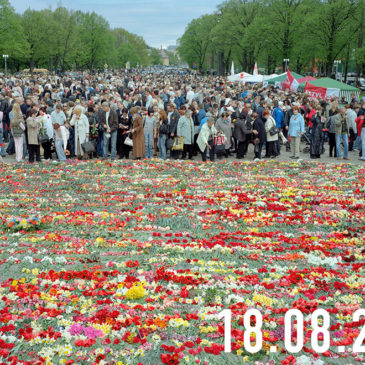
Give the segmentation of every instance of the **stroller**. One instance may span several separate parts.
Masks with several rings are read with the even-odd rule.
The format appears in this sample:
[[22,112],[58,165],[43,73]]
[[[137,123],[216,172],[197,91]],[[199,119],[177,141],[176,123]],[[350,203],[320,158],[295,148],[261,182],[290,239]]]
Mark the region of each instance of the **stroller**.
[[302,135],[301,140],[301,142],[305,142],[306,143],[306,147],[303,149],[303,153],[308,153],[310,152],[311,138],[311,131],[309,127],[308,126],[306,132]]

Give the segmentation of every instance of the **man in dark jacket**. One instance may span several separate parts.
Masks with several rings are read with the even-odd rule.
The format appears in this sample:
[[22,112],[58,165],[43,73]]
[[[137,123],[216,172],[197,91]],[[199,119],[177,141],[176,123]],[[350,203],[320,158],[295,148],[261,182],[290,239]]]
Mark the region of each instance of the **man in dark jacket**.
[[243,159],[245,154],[245,151],[247,151],[246,145],[248,142],[248,135],[252,133],[252,131],[247,128],[246,121],[246,113],[242,112],[239,117],[234,124],[234,127],[233,136],[238,142],[237,155],[237,159]]
[[105,160],[108,156],[109,143],[111,140],[111,159],[115,161],[116,155],[117,132],[118,128],[118,117],[116,112],[110,108],[109,102],[103,102],[102,105],[103,112],[102,112],[100,121],[104,131],[104,140],[103,138],[104,150],[103,157]]
[[[176,109],[176,107],[174,103],[170,103],[167,107],[168,111],[168,115],[169,133],[170,137],[173,138],[176,136],[177,131],[177,127],[180,116],[179,112]],[[175,151],[171,150],[170,153],[173,158],[177,159],[179,154],[179,151]]]
[[255,155],[255,159],[261,159],[261,153],[263,144],[266,142],[266,134],[264,121],[260,117],[259,118],[257,113],[253,113],[251,118],[255,119],[253,125],[253,131],[255,138],[255,149],[254,151]]

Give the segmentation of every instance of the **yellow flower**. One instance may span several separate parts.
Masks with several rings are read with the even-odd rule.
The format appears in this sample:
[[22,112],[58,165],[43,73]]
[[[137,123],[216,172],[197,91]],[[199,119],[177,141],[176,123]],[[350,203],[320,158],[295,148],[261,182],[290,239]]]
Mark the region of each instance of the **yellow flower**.
[[125,297],[128,299],[140,299],[144,297],[145,295],[145,290],[142,284],[141,283],[137,283],[139,284],[135,285],[126,292]]

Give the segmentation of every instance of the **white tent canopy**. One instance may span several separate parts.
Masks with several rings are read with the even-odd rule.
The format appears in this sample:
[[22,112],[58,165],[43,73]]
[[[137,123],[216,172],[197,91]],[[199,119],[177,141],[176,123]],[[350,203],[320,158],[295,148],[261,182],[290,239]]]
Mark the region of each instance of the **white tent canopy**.
[[244,83],[245,78],[246,78],[253,75],[250,74],[245,72],[242,72],[240,73],[228,76],[228,81],[234,82],[237,81],[243,81]]
[[250,75],[246,73],[242,73],[245,75],[242,77],[241,78],[241,74],[239,74],[228,77],[228,81],[234,82],[236,81],[240,81],[244,83],[262,83],[267,81],[278,76],[277,74],[267,75]]

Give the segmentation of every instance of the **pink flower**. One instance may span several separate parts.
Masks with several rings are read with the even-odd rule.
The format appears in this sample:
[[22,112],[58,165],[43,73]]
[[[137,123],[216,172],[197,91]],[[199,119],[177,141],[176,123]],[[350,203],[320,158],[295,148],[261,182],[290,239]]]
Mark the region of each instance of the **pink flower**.
[[77,323],[75,323],[70,327],[69,332],[72,335],[79,335],[83,333],[84,329],[85,328],[81,325]]
[[98,330],[90,326],[84,329],[85,336],[86,336],[90,339],[94,339],[103,335],[103,332],[100,330]]

